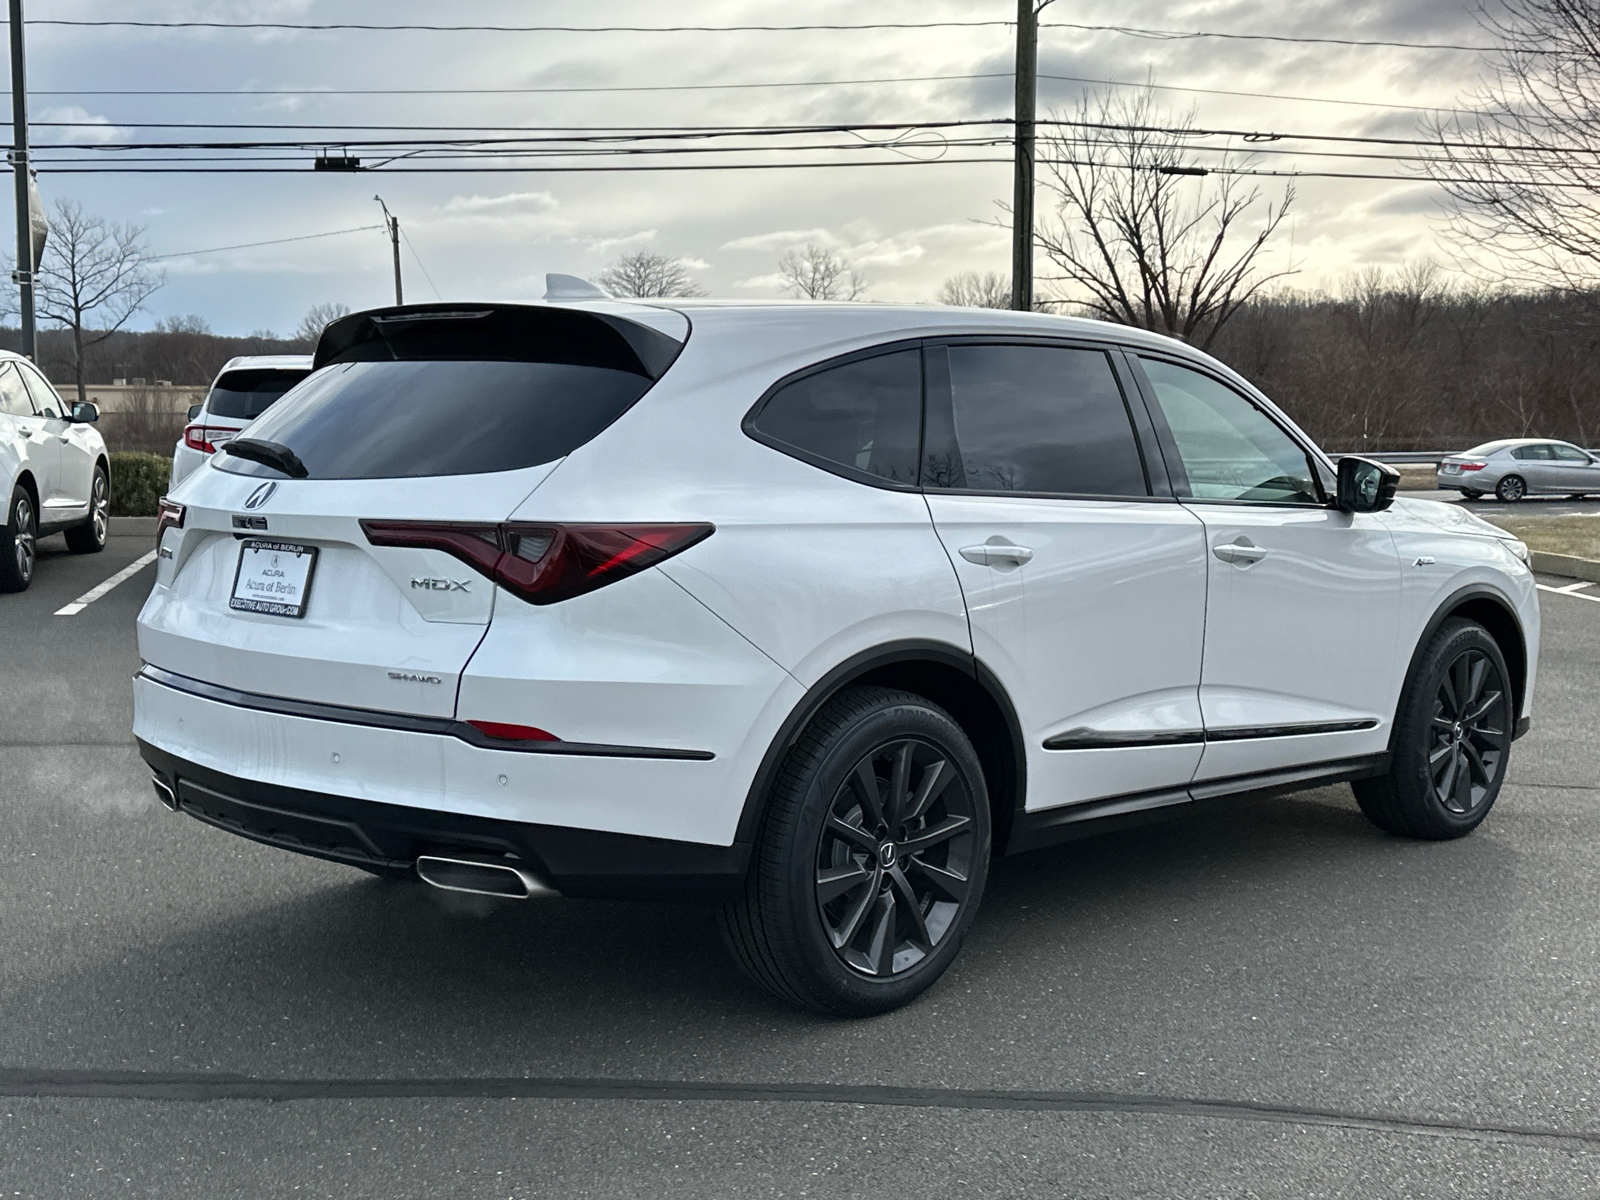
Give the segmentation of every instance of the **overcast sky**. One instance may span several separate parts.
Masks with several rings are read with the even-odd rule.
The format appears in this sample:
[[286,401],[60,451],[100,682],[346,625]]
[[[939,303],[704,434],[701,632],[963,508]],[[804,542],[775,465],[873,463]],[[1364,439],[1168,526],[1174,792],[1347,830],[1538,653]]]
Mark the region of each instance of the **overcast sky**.
[[[946,120],[1010,115],[1009,79],[711,91],[443,96],[173,97],[68,95],[73,89],[281,89],[598,87],[855,79],[1009,72],[1014,48],[1010,28],[792,33],[508,34],[70,29],[29,27],[29,77],[35,142],[316,135],[141,129],[140,122],[566,126],[656,126]],[[997,163],[789,171],[532,174],[47,175],[39,181],[47,202],[65,196],[108,218],[145,225],[149,250],[160,255],[376,223],[380,192],[407,232],[407,300],[538,297],[547,270],[592,275],[622,252],[642,247],[688,258],[701,284],[718,297],[778,295],[773,270],[782,252],[814,242],[835,250],[872,280],[869,299],[932,300],[943,278],[961,270],[1008,270],[1007,234],[987,225],[1010,194],[1010,165]],[[1473,85],[1482,64],[1476,53],[1148,39],[1046,28],[1041,38],[1040,73],[1410,106],[1451,106]],[[458,0],[449,6],[412,0],[154,0],[134,6],[102,0],[28,0],[28,17],[318,21],[605,24],[846,22],[1014,17],[1014,0],[805,0],[781,4],[773,0]],[[168,260],[169,280],[135,326],[172,314],[200,313],[218,333],[292,329],[309,305],[330,300],[364,308],[393,300],[385,235],[372,231],[286,245]],[[1448,0],[1332,2],[1057,0],[1043,18],[1167,28],[1480,43],[1470,6]],[[1355,268],[1437,253],[1434,190],[1410,181],[1302,181],[1291,224],[1296,287],[1330,286]],[[1423,114],[1405,109],[1160,91],[1161,104],[1212,127],[1411,136]],[[1086,85],[1041,80],[1040,113],[1074,103]],[[91,131],[42,128],[50,120],[104,122]],[[1341,169],[1393,168],[1326,159]],[[1262,157],[1260,166],[1318,163]]]

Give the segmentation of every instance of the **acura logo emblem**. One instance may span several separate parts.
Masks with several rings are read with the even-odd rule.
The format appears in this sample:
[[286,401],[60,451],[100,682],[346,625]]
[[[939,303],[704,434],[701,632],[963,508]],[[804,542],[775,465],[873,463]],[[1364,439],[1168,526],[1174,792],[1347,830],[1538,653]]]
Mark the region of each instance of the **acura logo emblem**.
[[270,481],[257,487],[244,502],[244,508],[249,509],[257,509],[266,503],[276,491],[278,483]]

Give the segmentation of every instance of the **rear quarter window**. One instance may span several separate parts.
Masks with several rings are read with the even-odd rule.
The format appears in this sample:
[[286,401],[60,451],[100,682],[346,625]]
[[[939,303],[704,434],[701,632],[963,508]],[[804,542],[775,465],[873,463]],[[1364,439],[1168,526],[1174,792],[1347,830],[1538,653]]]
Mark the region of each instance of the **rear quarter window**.
[[922,403],[922,359],[920,349],[912,348],[874,355],[816,370],[777,387],[745,422],[746,431],[759,441],[829,471],[864,482],[916,486]]

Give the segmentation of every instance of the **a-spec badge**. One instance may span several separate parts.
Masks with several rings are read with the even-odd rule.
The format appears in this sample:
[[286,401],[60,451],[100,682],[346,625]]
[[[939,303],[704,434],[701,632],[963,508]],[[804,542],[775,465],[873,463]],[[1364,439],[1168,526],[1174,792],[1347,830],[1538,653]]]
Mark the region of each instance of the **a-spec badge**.
[[244,508],[252,510],[261,507],[270,499],[277,489],[277,482],[269,481],[256,488],[244,502]]
[[457,591],[464,592],[469,592],[469,581],[456,580],[437,578],[413,578],[410,582],[411,589],[451,592]]

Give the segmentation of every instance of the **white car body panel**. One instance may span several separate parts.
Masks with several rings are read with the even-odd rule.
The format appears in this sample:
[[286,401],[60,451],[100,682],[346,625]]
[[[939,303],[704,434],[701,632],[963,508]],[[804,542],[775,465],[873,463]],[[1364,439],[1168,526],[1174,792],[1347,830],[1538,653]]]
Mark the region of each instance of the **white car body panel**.
[[[1177,503],[928,494],[928,504],[965,593],[977,658],[993,670],[1016,704],[1026,746],[1029,811],[1106,796],[1182,785],[1191,778],[1202,754],[1198,740],[1184,745],[1044,750],[1044,740],[1071,730],[1135,736],[1201,730],[1198,694],[1206,603],[1203,527],[1197,518]],[[961,549],[1001,542],[1026,547],[1033,556],[1022,565],[969,563]]]
[[0,504],[7,503],[19,478],[26,472],[38,493],[38,520],[43,534],[89,519],[92,482],[96,465],[109,460],[103,439],[93,425],[64,419],[72,408],[25,358],[12,352],[0,351],[0,363],[16,362],[31,373],[34,386],[44,385],[46,412],[29,415],[0,414]]
[[[1400,607],[1400,570],[1390,530],[1373,515],[1352,515],[1321,507],[1194,503],[1188,506],[1205,522],[1209,583],[1200,703],[1208,731],[1298,724],[1374,721],[1372,729],[1227,741],[1208,740],[1196,778],[1209,779],[1379,752],[1386,747],[1406,663],[1396,664],[1395,630]],[[1214,549],[1247,538],[1265,557],[1248,564],[1221,561]]]

